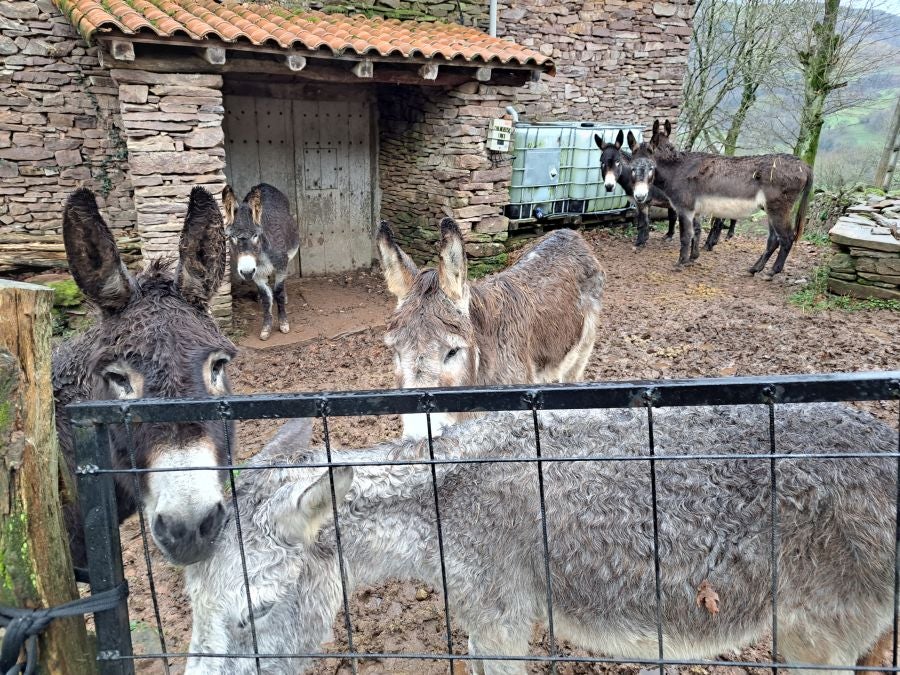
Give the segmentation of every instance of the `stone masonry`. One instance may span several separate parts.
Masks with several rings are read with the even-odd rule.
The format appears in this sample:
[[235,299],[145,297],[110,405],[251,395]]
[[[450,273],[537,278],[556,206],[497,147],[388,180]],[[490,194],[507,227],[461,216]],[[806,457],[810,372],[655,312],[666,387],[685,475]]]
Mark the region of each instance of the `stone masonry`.
[[134,226],[134,208],[126,166],[126,147],[119,133],[117,91],[98,59],[98,51],[81,40],[68,20],[48,0],[0,2],[0,236],[25,235],[53,242],[61,242],[62,207],[69,194],[80,185],[93,189],[109,225],[117,236]]
[[690,47],[694,0],[597,0],[585,2],[578,0],[499,0],[498,34],[552,57],[558,69],[555,77],[543,76],[540,82],[531,83],[517,93],[518,108],[530,121],[569,120],[619,122],[637,121],[649,128],[655,118],[677,119],[680,107],[682,84]]
[[[163,74],[131,69],[112,69],[109,74],[117,85],[122,124],[128,152],[128,167],[134,189],[137,229],[142,241],[142,253],[146,259],[176,254],[191,189],[202,185],[218,198],[225,186],[225,154],[223,128],[222,76],[215,74]],[[230,276],[226,275],[226,280],[213,301],[212,313],[223,322],[231,322]]]
[[865,202],[850,206],[846,214],[840,217],[828,233],[834,248],[838,251],[829,262],[828,289],[834,293],[864,298],[900,300],[900,199],[872,196]]
[[511,170],[508,155],[492,158],[485,147],[485,134],[491,118],[503,116],[505,107],[513,102],[517,88],[481,84],[473,81],[465,83],[448,91],[411,87],[384,87],[379,90],[379,160],[382,216],[391,222],[405,250],[421,262],[431,260],[435,255],[439,220],[446,215],[456,220],[464,234],[468,256],[473,259],[471,272],[476,275],[506,261],[504,242],[508,235],[508,219],[501,214],[507,201]]

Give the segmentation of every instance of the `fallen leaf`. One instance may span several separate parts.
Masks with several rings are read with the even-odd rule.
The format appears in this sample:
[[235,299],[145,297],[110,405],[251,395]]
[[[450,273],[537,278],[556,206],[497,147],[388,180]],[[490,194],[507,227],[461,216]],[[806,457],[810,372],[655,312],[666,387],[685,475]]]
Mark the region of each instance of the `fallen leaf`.
[[719,596],[707,579],[704,579],[699,586],[696,601],[697,607],[704,607],[710,614],[715,615],[719,613]]

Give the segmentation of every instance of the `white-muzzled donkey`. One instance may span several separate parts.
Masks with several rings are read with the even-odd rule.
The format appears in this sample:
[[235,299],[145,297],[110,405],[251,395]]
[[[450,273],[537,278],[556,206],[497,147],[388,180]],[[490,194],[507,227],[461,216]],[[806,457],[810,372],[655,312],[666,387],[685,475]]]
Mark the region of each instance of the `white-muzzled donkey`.
[[[575,382],[581,380],[595,343],[605,277],[604,271],[582,235],[567,228],[555,231],[542,238],[510,268],[469,284],[463,236],[453,219],[442,220],[438,269],[419,269],[395,241],[390,226],[382,221],[376,239],[388,290],[397,297],[398,305],[387,323],[385,342],[394,352],[396,383],[399,388],[447,387],[451,386]],[[425,414],[403,415],[404,435],[415,438],[427,436]],[[460,419],[456,414],[432,414],[432,433],[438,435],[442,428]]]
[[[779,453],[872,453],[871,458],[782,458],[776,464],[778,648],[785,662],[819,664],[832,674],[854,664],[892,624],[895,555],[896,460],[882,455],[897,450],[897,432],[864,412],[837,404],[782,405],[777,408],[775,431]],[[772,629],[771,496],[770,460],[745,456],[769,451],[768,410],[763,406],[659,408],[654,414],[657,455],[722,454],[725,458],[656,460],[662,632],[665,656],[672,659],[705,659],[754,643]],[[647,457],[647,415],[638,409],[541,414],[543,457],[600,457],[593,461],[545,461],[543,468],[555,634],[587,649],[622,658],[657,658],[658,648],[650,471],[646,460],[603,460],[614,456]],[[525,663],[501,658],[527,654],[533,626],[547,621],[547,592],[537,472],[534,462],[438,465],[436,473],[450,609],[469,637],[469,654],[502,657],[471,662],[475,673],[525,675]],[[237,492],[258,647],[261,654],[314,654],[329,637],[342,597],[328,470],[320,468],[244,470]],[[348,590],[394,578],[442,585],[430,465],[415,465],[334,467],[333,474]],[[210,558],[185,569],[193,610],[192,653],[253,654],[250,621],[233,516],[229,519]],[[463,422],[433,441],[437,458],[522,458],[536,455],[531,416],[505,412]],[[251,464],[323,462],[323,453],[305,450],[310,425],[291,421]],[[343,454],[340,460],[353,463],[416,458],[424,454],[424,442],[405,440]],[[254,659],[191,657],[186,670],[191,675],[255,673]],[[264,657],[261,669],[270,675],[303,672],[310,659]],[[721,597],[718,614],[698,605],[698,587],[707,580]]]

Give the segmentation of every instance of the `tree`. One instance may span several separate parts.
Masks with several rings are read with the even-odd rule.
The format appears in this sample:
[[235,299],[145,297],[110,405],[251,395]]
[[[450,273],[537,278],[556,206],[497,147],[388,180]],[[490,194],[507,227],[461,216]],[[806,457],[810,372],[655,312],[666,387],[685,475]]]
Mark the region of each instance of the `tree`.
[[[783,52],[780,48],[785,32],[790,27],[792,14],[789,9],[792,0],[698,0],[694,21],[693,46],[685,79],[680,130],[682,147],[689,149],[708,149],[719,147],[727,154],[734,154],[742,126],[757,97],[758,90],[776,62],[783,59]],[[735,95],[739,101],[735,112],[729,116]],[[721,130],[727,126],[727,132],[723,135]]]
[[847,40],[836,32],[841,0],[825,0],[823,20],[813,23],[806,49],[802,49],[796,52],[804,82],[803,105],[801,110],[798,134],[794,149],[794,155],[806,161],[810,166],[814,165],[824,118],[825,103],[832,91],[847,85],[839,79],[839,65],[842,48]]

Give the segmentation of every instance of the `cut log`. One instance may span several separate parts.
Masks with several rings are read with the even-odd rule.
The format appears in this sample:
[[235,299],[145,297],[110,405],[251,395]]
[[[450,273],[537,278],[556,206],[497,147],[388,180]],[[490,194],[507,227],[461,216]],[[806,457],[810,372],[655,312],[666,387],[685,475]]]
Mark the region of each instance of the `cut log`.
[[[18,607],[52,607],[78,598],[61,507],[60,482],[65,483],[65,462],[61,461],[55,428],[53,391],[51,381],[51,312],[53,293],[51,289],[36,285],[0,280],[0,444],[0,604]],[[67,675],[96,673],[96,663],[81,616],[53,621],[39,639],[40,672]]]

